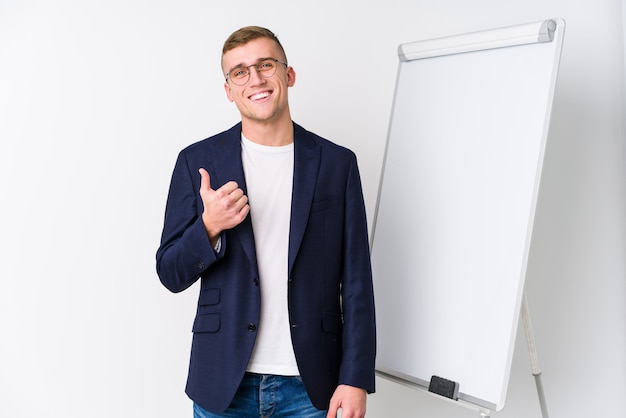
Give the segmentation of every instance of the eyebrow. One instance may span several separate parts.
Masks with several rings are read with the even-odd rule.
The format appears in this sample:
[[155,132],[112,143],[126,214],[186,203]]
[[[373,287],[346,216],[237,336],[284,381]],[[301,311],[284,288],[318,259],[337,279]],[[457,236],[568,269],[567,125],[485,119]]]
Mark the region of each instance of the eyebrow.
[[246,68],[252,65],[256,65],[260,62],[264,60],[270,59],[274,60],[276,58],[270,57],[262,57],[257,60],[255,64],[246,65],[245,63],[240,63],[230,68],[227,72],[228,73],[229,73],[236,68],[242,67]]

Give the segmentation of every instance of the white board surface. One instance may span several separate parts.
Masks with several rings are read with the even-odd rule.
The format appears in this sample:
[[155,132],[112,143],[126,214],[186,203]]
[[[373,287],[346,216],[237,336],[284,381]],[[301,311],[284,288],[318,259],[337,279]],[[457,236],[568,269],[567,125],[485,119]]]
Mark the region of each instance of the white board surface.
[[[563,20],[553,19],[557,26],[550,41],[493,47],[466,52],[438,55],[400,62],[372,237],[372,259],[377,309],[378,348],[377,371],[426,388],[433,374],[459,383],[459,399],[492,410],[501,410],[504,405],[521,303],[535,208],[564,28]],[[483,31],[480,35],[489,39],[491,31]],[[464,36],[454,36],[450,42],[457,42]],[[468,34],[466,39],[475,39],[477,34]],[[492,36],[501,37],[500,29]]]

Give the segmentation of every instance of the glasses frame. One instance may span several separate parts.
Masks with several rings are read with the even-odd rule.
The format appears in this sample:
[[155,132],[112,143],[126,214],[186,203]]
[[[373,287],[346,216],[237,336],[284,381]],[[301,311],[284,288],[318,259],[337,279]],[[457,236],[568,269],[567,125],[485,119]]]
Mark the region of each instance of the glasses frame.
[[[228,83],[229,79],[234,85],[241,86],[247,84],[250,78],[251,71],[250,70],[251,67],[255,67],[257,72],[261,78],[267,79],[272,77],[276,72],[276,68],[271,75],[265,76],[259,67],[262,63],[267,61],[271,61],[285,65],[287,67],[289,66],[287,62],[281,61],[281,60],[269,57],[260,59],[257,63],[248,66],[240,65],[234,67],[225,75],[225,79]],[[247,69],[247,76],[246,81],[240,84],[235,81],[230,75],[234,69]]]

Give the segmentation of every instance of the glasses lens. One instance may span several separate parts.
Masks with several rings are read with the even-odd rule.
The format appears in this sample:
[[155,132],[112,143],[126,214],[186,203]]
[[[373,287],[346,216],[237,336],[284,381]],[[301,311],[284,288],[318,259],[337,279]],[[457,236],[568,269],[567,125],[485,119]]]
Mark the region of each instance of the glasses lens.
[[238,85],[242,85],[246,83],[249,77],[249,71],[247,68],[243,67],[236,67],[229,72],[228,77],[234,84]]
[[270,77],[275,73],[276,69],[276,62],[272,59],[268,59],[261,61],[257,64],[257,68],[259,72],[264,78],[268,78]]

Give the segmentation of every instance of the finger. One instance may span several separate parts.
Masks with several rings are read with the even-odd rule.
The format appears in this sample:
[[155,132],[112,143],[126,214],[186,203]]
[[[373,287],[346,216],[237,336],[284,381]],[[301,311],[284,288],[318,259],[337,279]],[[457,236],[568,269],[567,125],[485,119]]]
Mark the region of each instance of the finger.
[[238,202],[243,198],[241,197],[246,197],[243,192],[244,191],[239,188],[237,188],[233,190],[228,194],[229,199],[233,202]]
[[231,193],[239,188],[239,185],[234,181],[229,181],[228,183],[224,184],[215,190],[220,197],[228,197]]
[[331,400],[326,418],[337,418],[338,406],[336,406],[334,402]]
[[212,190],[210,184],[210,176],[207,170],[203,168],[201,168],[198,170],[201,176],[201,181],[200,190]]
[[240,211],[241,218],[242,222],[244,218],[245,219],[248,214],[250,210],[250,208],[248,204],[246,204]]
[[232,220],[234,221],[233,227],[243,222],[248,215],[250,210],[249,205],[245,204],[242,208],[237,209],[237,213],[233,216]]
[[221,194],[219,188],[215,195],[221,197],[215,201],[223,210],[232,212],[239,212],[243,207],[247,205],[248,201],[248,197],[239,189],[236,190],[225,196]]
[[236,200],[232,199],[232,206],[231,206],[237,213],[241,215],[245,218],[245,216],[249,210],[248,200],[247,196],[242,193],[241,193],[240,197]]

